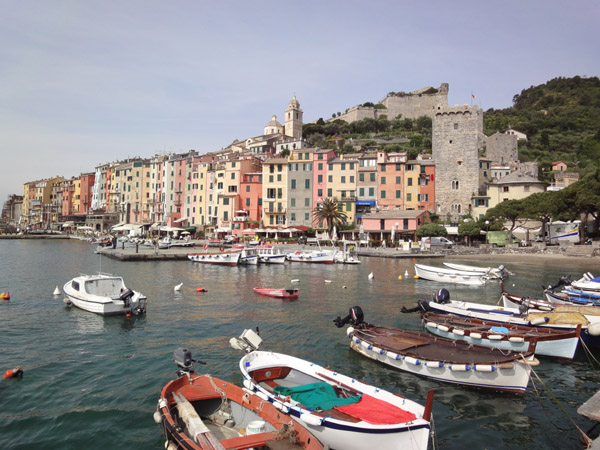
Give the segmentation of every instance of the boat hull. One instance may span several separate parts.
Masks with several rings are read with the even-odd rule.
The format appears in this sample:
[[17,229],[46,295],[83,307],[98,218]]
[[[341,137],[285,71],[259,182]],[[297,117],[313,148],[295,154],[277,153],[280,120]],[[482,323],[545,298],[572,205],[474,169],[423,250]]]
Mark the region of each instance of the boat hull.
[[475,286],[483,286],[486,282],[485,275],[475,272],[471,272],[455,271],[450,269],[446,269],[418,264],[414,264],[417,277],[427,280],[445,283],[460,284]]
[[286,299],[293,299],[298,298],[299,294],[299,289],[278,289],[258,288],[254,288],[253,291],[258,294],[271,297]]
[[189,260],[199,263],[204,264],[222,265],[229,266],[234,266],[238,265],[241,255],[241,251],[233,251],[231,252],[209,252],[190,254],[187,255]]
[[[389,331],[393,334],[398,331],[402,336],[408,333],[401,330],[397,330],[380,327],[371,327],[363,333],[350,327],[347,331],[351,349],[368,358],[382,363],[399,370],[433,379],[438,381],[452,383],[467,386],[517,394],[523,394],[527,387],[529,380],[530,367],[525,360],[535,363],[532,352],[503,356],[500,351],[493,352],[493,349],[479,347],[478,355],[469,355],[472,346],[459,342],[447,341],[447,345],[443,346],[444,342],[437,340],[430,344],[439,348],[432,347],[432,352],[425,352],[438,356],[433,358],[419,356],[417,349],[413,352],[398,350],[393,351],[385,348],[377,341],[368,337],[372,328]],[[418,333],[409,332],[409,339],[419,341],[422,336]],[[458,359],[448,360],[451,356]]]
[[[244,386],[250,389],[298,422],[305,424],[311,433],[315,435],[328,448],[350,450],[362,450],[370,448],[401,449],[426,449],[429,437],[430,427],[429,421],[423,418],[424,408],[416,403],[330,370],[303,360],[279,353],[255,351],[245,356],[240,362],[240,369],[245,380]],[[280,381],[276,376],[289,368],[295,373],[294,379],[310,382],[326,382],[334,386],[349,387],[353,390],[369,395],[413,413],[417,418],[410,422],[385,425],[374,425],[361,420],[348,420],[334,414],[332,410],[321,411],[310,410],[295,402],[291,402],[289,398],[275,394],[266,384],[255,379],[256,373],[271,374],[273,380]]]
[[334,252],[307,252],[297,251],[288,255],[288,260],[292,262],[310,263],[321,264],[334,264]]

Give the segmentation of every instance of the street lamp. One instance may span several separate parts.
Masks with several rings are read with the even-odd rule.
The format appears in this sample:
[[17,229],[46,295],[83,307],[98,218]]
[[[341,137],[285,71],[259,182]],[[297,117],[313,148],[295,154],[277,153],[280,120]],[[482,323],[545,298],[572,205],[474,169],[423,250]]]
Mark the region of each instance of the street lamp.
[[487,220],[485,221],[486,227],[486,244],[489,244],[489,240],[488,236],[489,230],[489,220]]

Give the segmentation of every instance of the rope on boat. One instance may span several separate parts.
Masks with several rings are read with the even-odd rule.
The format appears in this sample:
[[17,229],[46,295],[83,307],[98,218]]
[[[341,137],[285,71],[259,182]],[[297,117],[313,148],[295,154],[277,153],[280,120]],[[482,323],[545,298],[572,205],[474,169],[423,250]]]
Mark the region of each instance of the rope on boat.
[[593,366],[595,361],[596,365],[600,366],[600,362],[596,359],[591,351],[584,341],[580,335],[579,339],[580,343],[584,349],[587,358],[589,363]]
[[565,415],[573,425],[580,433],[582,438],[586,445],[586,448],[590,448],[593,441],[586,434],[575,422],[566,410],[562,405],[558,399],[546,385],[538,375],[535,370],[531,366],[531,371],[535,376],[541,384],[545,391],[547,391],[551,398],[556,403],[559,408]]

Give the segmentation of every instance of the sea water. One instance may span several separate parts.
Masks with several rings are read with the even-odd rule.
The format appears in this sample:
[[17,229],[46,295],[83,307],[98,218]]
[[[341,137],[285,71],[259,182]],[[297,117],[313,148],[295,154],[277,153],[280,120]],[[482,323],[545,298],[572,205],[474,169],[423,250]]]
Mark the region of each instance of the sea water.
[[[0,301],[0,373],[21,364],[25,372],[22,379],[0,379],[0,449],[42,448],[47,449],[163,449],[164,437],[152,417],[162,386],[176,376],[172,353],[178,347],[186,347],[208,364],[195,366],[198,372],[211,374],[241,385],[238,363],[242,355],[229,347],[229,338],[240,335],[245,328],[259,328],[264,349],[290,354],[323,365],[424,404],[428,390],[435,390],[433,411],[437,446],[444,449],[581,448],[580,436],[572,421],[587,432],[594,424],[576,413],[577,408],[599,389],[600,376],[581,350],[573,362],[562,362],[541,358],[541,365],[534,368],[542,383],[535,378],[523,396],[487,392],[437,382],[391,369],[350,351],[344,329],[334,327],[333,318],[346,315],[350,306],[361,305],[367,322],[384,326],[421,330],[418,315],[400,313],[401,306],[412,306],[420,299],[429,298],[442,284],[414,279],[413,259],[363,258],[361,266],[296,264],[225,267],[201,265],[186,261],[122,262],[95,255],[91,245],[77,240],[1,240],[0,245],[0,291],[10,291],[11,301]],[[64,305],[64,294],[53,296],[53,291],[78,274],[102,271],[122,276],[127,286],[148,296],[147,314],[142,317],[103,317]],[[512,261],[509,254],[500,262],[515,274],[506,282],[508,292],[541,298],[541,285],[556,282],[561,275],[579,276],[584,272],[600,273],[600,263],[556,260],[539,263]],[[496,305],[501,295],[498,282],[482,287],[449,287],[452,298]],[[253,287],[300,288],[300,295],[297,301],[284,301],[252,293]],[[424,260],[424,264],[441,265],[441,259]],[[553,395],[570,416],[566,416],[552,399]],[[487,265],[465,259],[454,262]],[[174,292],[174,286],[183,282],[182,291]],[[207,292],[196,292],[197,287],[205,287]]]

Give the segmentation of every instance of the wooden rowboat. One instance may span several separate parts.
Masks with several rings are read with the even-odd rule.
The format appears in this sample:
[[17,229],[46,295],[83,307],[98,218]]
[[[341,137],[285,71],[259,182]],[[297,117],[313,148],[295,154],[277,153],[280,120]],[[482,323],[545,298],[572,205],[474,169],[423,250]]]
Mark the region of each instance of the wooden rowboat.
[[254,288],[253,291],[258,294],[273,297],[287,299],[293,299],[298,298],[299,294],[299,289],[282,289],[260,288]]
[[[162,390],[154,418],[166,435],[169,444],[168,449],[211,450],[240,449],[294,449],[321,450],[324,446],[302,424],[293,421],[263,399],[230,383],[208,375],[196,375],[191,368],[191,353],[187,365],[180,365],[182,370],[178,371],[178,378],[167,383]],[[184,349],[179,349],[175,352],[189,352]]]

